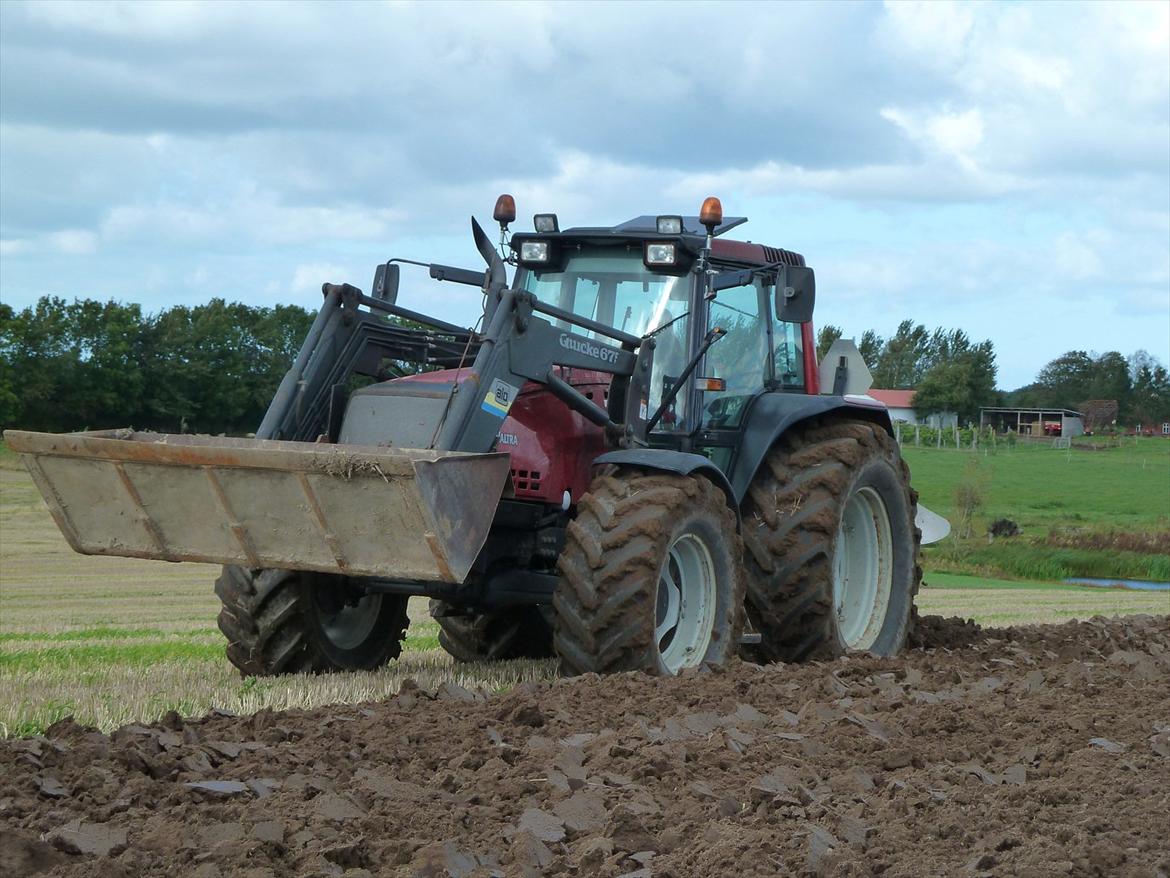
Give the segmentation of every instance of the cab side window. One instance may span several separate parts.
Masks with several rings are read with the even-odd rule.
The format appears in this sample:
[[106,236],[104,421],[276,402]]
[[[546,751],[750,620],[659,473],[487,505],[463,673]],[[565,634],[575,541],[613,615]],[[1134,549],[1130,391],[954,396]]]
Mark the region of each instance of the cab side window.
[[790,323],[776,320],[773,331],[775,372],[776,383],[784,390],[794,389],[804,391],[804,367],[801,324]]
[[765,290],[758,280],[748,285],[719,291],[708,310],[708,330],[717,326],[727,333],[708,350],[701,377],[721,378],[726,384],[724,391],[706,391],[703,396],[703,427],[709,429],[738,428],[749,400],[763,389],[771,371],[771,354],[768,335],[768,312],[764,298]]

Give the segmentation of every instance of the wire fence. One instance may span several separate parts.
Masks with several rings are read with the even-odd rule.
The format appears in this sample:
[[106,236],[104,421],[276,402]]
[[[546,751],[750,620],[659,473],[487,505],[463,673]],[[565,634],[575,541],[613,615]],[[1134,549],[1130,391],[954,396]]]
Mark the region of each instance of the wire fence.
[[964,427],[952,426],[938,428],[901,421],[894,421],[895,437],[899,444],[905,446],[947,449],[993,451],[1019,447],[1049,447],[1057,450],[1096,449],[1137,445],[1142,438],[1152,438],[1129,434],[1089,435],[1072,437],[1064,436],[1036,436],[1009,430],[1005,433],[997,432],[992,426],[976,427]]

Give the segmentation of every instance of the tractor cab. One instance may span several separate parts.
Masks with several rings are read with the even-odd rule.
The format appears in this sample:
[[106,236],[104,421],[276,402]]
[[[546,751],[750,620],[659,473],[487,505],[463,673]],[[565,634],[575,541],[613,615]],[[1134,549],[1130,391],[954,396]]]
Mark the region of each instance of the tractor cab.
[[[553,213],[534,216],[534,232],[516,233],[510,240],[511,259],[517,266],[513,286],[563,310],[653,342],[652,371],[648,385],[646,419],[653,422],[649,440],[653,446],[697,448],[726,462],[735,437],[754,398],[766,392],[817,393],[811,320],[812,272],[798,253],[744,242],[721,240],[719,236],[747,221],[742,217],[723,218],[717,199],[709,199],[705,216],[640,216],[613,227],[561,229]],[[799,270],[801,289],[792,289],[787,270]],[[809,305],[796,314],[791,300],[801,294]],[[567,331],[569,324],[561,319],[555,325]],[[776,297],[777,282],[783,282],[781,298]]]

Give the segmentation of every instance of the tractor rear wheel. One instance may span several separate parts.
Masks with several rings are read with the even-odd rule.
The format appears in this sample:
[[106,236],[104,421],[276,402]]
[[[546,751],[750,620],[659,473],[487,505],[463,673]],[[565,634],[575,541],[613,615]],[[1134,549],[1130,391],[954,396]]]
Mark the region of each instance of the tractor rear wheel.
[[721,490],[705,478],[631,469],[620,469],[595,479],[567,530],[566,544],[558,563],[561,579],[554,597],[554,646],[565,674],[598,673],[639,670],[666,676],[706,663],[721,664],[734,654],[742,618],[741,548],[735,517]]
[[541,608],[536,606],[519,606],[479,613],[464,612],[443,601],[432,599],[429,605],[431,615],[439,626],[439,644],[458,662],[477,662],[519,658],[546,658],[552,655],[552,633],[550,621]]
[[399,656],[407,622],[407,597],[384,594],[363,594],[344,576],[274,569],[252,570],[235,566],[226,566],[214,587],[223,604],[217,624],[228,640],[227,657],[243,676],[263,676],[302,672],[316,673],[334,671],[374,669]]
[[887,657],[901,650],[911,626],[914,599],[922,576],[918,558],[920,535],[915,525],[917,497],[896,443],[882,427],[859,420],[828,420],[798,428],[785,435],[767,457],[743,502],[744,562],[748,618],[762,639],[748,650],[750,657],[768,661],[795,661],[836,656],[852,649]]

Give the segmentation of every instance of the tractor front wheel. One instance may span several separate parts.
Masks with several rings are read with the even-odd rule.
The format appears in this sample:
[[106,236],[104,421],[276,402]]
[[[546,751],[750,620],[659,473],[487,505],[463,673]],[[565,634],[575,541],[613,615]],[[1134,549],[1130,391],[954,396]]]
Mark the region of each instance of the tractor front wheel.
[[577,516],[568,528],[565,547],[558,564],[562,577],[554,597],[554,646],[565,674],[600,673],[637,670],[671,676],[686,668],[725,662],[735,651],[742,615],[743,594],[739,569],[740,546],[735,517],[721,490],[705,478],[620,468],[596,479],[580,502]]
[[227,657],[243,676],[264,676],[302,672],[316,673],[377,668],[399,655],[408,622],[406,596],[363,593],[356,583],[342,576],[308,572],[273,569],[252,570],[235,566],[226,566],[214,587],[223,604],[217,624],[228,640]]

